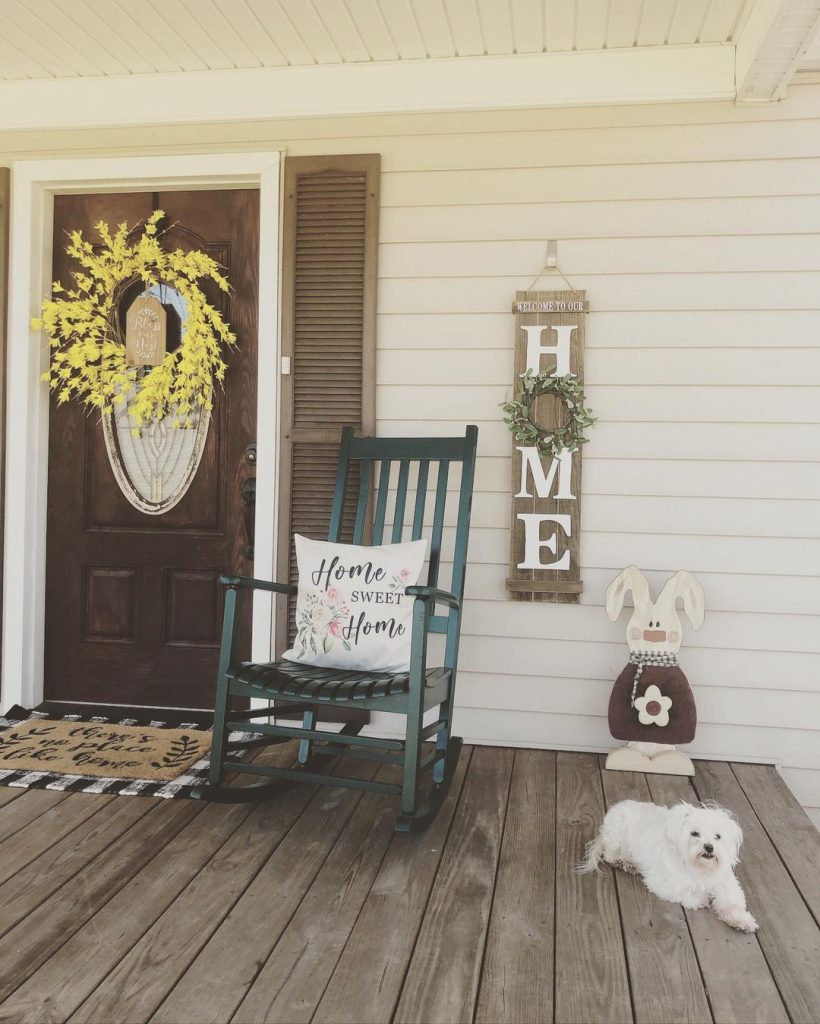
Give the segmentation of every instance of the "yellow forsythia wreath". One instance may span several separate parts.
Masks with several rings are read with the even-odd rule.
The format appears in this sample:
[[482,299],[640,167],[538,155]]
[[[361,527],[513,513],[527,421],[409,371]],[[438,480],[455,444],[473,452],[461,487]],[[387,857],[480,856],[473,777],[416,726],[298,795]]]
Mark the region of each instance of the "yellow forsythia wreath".
[[[202,251],[163,250],[158,237],[158,223],[165,214],[159,209],[149,217],[137,242],[129,242],[130,228],[122,222],[113,233],[104,221],[94,225],[102,244],[95,246],[78,231],[71,231],[66,251],[82,268],[72,274],[76,286],[68,289],[55,281],[52,298],[43,299],[40,316],[32,321],[33,330],[45,330],[51,349],[50,370],[42,376],[56,394],[59,404],[74,398],[107,414],[127,401],[135,432],[146,422],[173,414],[172,426],[194,427],[200,410],[211,410],[213,383],[224,380],[226,365],[222,357],[222,345],[233,346],[237,340],[218,311],[209,304],[198,282],[209,278],[224,292],[230,288],[217,263]],[[119,304],[126,289],[141,279],[146,289],[163,283],[177,289],[187,304],[187,316],[181,328],[181,343],[158,367],[146,368],[127,365],[119,318]]]

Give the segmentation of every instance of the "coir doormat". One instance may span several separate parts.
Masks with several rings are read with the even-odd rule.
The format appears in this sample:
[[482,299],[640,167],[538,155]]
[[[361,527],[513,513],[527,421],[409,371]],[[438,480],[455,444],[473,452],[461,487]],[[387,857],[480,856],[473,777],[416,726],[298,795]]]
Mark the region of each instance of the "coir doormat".
[[[67,715],[59,719],[37,711],[28,713],[14,708],[8,717],[0,719],[0,786],[111,794],[166,797],[189,797],[192,789],[206,785],[212,732],[198,723],[183,723],[169,727],[163,720],[142,724],[133,719],[113,721],[101,716]],[[231,734],[231,754],[236,757],[249,734]]]
[[211,744],[211,734],[180,729],[162,729],[132,725],[30,719],[0,733],[0,769],[11,768],[32,771],[46,770],[55,773],[163,781],[171,781],[207,753]]

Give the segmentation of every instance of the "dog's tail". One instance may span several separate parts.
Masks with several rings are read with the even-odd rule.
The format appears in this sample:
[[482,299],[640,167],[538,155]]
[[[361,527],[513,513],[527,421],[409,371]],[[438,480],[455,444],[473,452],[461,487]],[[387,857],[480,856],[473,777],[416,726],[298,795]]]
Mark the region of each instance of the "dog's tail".
[[578,874],[585,874],[595,872],[600,870],[599,866],[603,856],[603,841],[600,832],[595,838],[588,843],[585,848],[585,858],[575,869]]

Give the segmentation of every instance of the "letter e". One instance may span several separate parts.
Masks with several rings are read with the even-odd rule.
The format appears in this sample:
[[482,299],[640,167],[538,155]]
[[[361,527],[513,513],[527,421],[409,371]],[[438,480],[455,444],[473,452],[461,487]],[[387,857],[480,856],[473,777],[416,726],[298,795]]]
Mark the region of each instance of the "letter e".
[[566,549],[562,556],[554,562],[544,564],[540,559],[541,549],[545,547],[554,556],[557,552],[557,534],[553,533],[547,540],[541,540],[540,527],[542,522],[551,522],[562,528],[568,537],[571,535],[571,516],[564,514],[545,514],[519,513],[517,517],[524,523],[525,548],[524,560],[517,565],[521,569],[541,569],[570,570],[570,552]]

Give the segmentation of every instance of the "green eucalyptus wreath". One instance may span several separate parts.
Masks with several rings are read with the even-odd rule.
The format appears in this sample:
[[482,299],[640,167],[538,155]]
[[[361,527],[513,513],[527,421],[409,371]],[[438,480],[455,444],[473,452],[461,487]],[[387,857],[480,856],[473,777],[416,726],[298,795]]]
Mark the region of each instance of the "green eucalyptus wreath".
[[[535,374],[529,368],[521,378],[515,399],[502,404],[504,419],[515,439],[523,444],[536,447],[541,456],[557,456],[566,451],[575,451],[589,440],[583,432],[597,420],[586,407],[583,382],[571,373],[559,378],[548,373]],[[554,428],[545,429],[533,419],[533,407],[536,399],[542,394],[551,394],[561,399],[569,415],[567,422]]]

